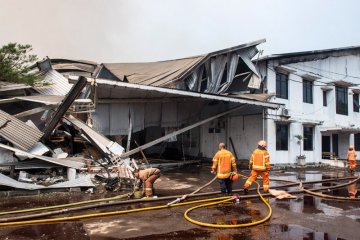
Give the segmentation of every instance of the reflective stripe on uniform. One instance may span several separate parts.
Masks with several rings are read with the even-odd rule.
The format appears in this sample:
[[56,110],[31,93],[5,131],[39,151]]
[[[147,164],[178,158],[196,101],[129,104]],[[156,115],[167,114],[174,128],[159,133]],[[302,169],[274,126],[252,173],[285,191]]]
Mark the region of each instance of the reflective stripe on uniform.
[[218,173],[217,176],[220,177],[230,177],[231,173]]

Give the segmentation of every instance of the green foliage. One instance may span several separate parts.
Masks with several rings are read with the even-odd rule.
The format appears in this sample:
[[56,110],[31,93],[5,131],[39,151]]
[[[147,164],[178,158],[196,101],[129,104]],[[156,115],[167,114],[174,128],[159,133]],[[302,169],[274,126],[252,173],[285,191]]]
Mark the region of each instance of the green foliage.
[[23,45],[16,43],[10,43],[0,48],[0,81],[12,82],[17,83],[22,83],[32,85],[38,81],[38,79],[36,76],[29,74],[30,69],[29,66],[37,60],[37,55],[31,55],[30,53],[32,49],[31,45],[25,44],[27,45]]

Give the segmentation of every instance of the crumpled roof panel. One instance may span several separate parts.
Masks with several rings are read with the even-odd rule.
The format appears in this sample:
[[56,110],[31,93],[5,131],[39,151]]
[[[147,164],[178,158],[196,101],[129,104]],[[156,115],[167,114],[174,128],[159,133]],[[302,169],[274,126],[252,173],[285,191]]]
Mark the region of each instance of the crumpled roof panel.
[[199,56],[174,60],[157,62],[135,63],[103,63],[104,67],[106,68],[117,77],[123,81],[124,77],[131,83],[156,86],[165,86],[169,84],[179,78],[184,74],[190,70],[200,62],[207,56],[205,55],[201,55]]
[[1,110],[0,111],[0,136],[12,143],[21,149],[29,151],[34,145],[36,143],[39,141],[43,134],[39,130],[29,126],[20,120],[12,116]]

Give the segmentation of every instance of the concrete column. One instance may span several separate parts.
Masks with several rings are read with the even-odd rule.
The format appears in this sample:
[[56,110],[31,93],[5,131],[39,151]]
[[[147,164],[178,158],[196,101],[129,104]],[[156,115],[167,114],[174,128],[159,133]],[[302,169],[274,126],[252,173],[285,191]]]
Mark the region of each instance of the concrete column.
[[354,145],[354,133],[350,133],[352,134],[349,134],[349,145]]

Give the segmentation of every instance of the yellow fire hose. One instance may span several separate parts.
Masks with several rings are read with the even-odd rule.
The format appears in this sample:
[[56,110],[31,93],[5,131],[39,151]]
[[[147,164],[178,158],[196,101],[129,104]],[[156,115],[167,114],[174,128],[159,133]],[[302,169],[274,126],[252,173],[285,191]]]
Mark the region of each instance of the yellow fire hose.
[[[212,198],[201,200],[189,201],[191,202],[178,203],[170,205],[162,205],[150,207],[141,208],[129,210],[124,210],[107,212],[63,217],[43,219],[39,219],[22,221],[6,222],[0,223],[0,227],[30,224],[51,223],[65,221],[77,220],[98,217],[112,216],[117,215],[145,211],[165,209],[171,207],[176,207],[200,203],[202,204],[195,206],[188,209],[184,212],[184,218],[190,222],[201,226],[217,228],[234,228],[247,227],[257,225],[265,222],[270,219],[272,213],[272,209],[268,202],[264,199],[260,191],[260,184],[256,181],[254,182],[258,185],[257,192],[259,196],[262,201],[267,207],[269,211],[268,215],[264,218],[258,221],[253,222],[249,223],[229,225],[224,224],[224,225],[213,224],[197,221],[189,217],[188,214],[195,209],[212,206],[232,201],[235,197],[222,197]],[[35,208],[35,210],[39,209],[43,210],[62,207],[63,206],[71,206],[83,204],[91,202],[104,201],[104,199],[100,199],[94,200],[80,202],[47,207],[39,208]],[[18,213],[34,211],[34,209],[26,209],[4,213],[0,213],[2,215],[9,213]],[[106,199],[108,200],[114,200],[125,196],[123,195],[111,198]],[[239,174],[243,178],[247,178],[245,175]],[[353,181],[354,182],[359,181],[360,177]]]
[[[188,213],[198,208],[216,205],[234,200],[234,197],[222,197],[191,201],[190,202],[178,203],[170,205],[162,205],[150,207],[127,210],[116,211],[100,213],[88,214],[74,216],[55,218],[43,219],[39,219],[22,221],[8,222],[0,223],[0,227],[20,225],[28,224],[51,223],[55,222],[77,220],[96,217],[101,217],[117,215],[138,212],[146,211],[163,209],[171,207],[176,207],[194,204],[199,203],[206,203],[188,209],[184,214],[185,219],[192,223],[197,224],[203,226],[219,228],[235,228],[251,226],[257,225],[262,223],[266,221],[270,218],[272,214],[272,210],[270,206],[262,196],[260,192],[260,186],[258,182],[255,183],[258,185],[257,191],[261,199],[269,209],[269,213],[264,219],[254,222],[242,224],[232,225],[221,225],[204,223],[191,219],[188,215]],[[40,209],[53,208],[58,208],[63,205],[53,206],[43,208],[19,210],[18,213],[29,211],[32,211]],[[85,202],[73,203],[71,204],[83,204],[87,201],[83,201]],[[97,201],[95,200],[90,200],[90,202]],[[239,174],[240,176],[245,177],[244,175]],[[8,213],[14,213],[14,211]],[[2,213],[3,216],[6,213]],[[64,204],[66,206],[69,204]]]
[[[9,226],[21,225],[30,224],[49,223],[65,221],[76,220],[84,219],[88,218],[101,217],[117,215],[130,213],[146,211],[153,210],[157,210],[161,209],[170,208],[166,205],[160,205],[158,206],[157,206],[127,210],[116,211],[99,213],[89,214],[65,217],[56,218],[42,219],[30,220],[24,221],[12,222],[0,223],[0,227]],[[230,201],[234,197],[217,197],[219,198],[214,198],[201,200],[191,201],[189,202],[179,203],[171,205],[173,207],[183,206],[198,203],[208,202],[213,201],[226,200]]]
[[199,208],[207,207],[231,201],[234,198],[228,199],[227,199],[212,203],[208,203],[195,206],[190,208],[186,210],[184,214],[184,218],[188,221],[194,224],[206,227],[219,228],[237,228],[254,226],[265,222],[271,218],[272,213],[272,209],[268,202],[264,199],[260,191],[260,184],[256,181],[254,182],[258,185],[257,192],[259,196],[262,201],[267,207],[269,211],[268,215],[264,218],[260,220],[248,223],[238,224],[214,224],[197,221],[189,217],[188,214],[192,211]]
[[87,204],[91,203],[95,203],[100,202],[117,200],[126,198],[132,195],[132,193],[127,194],[119,195],[118,196],[107,198],[98,199],[83,201],[65,204],[49,206],[45,207],[32,208],[28,209],[24,209],[12,211],[4,212],[0,212],[0,216],[2,215],[15,214],[20,213],[35,212],[39,211],[55,209],[59,208],[75,206]]

